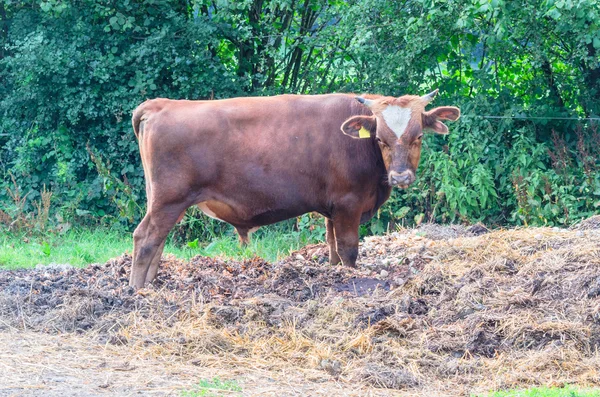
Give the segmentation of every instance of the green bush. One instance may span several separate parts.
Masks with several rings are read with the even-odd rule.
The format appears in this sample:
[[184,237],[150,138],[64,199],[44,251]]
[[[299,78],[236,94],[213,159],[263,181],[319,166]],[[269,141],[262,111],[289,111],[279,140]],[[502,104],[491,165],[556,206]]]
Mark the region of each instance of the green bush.
[[[0,61],[0,75],[4,83],[0,100],[0,144],[2,148],[0,156],[5,181],[0,190],[0,201],[10,202],[6,192],[9,172],[15,176],[22,191],[30,192],[24,211],[30,211],[44,184],[54,192],[55,206],[63,217],[82,222],[87,218],[111,217],[111,221],[135,222],[139,220],[140,211],[131,209],[131,202],[143,204],[143,172],[139,159],[138,146],[131,129],[130,112],[147,97],[200,98],[212,96],[234,96],[239,94],[239,82],[206,46],[218,44],[212,36],[214,28],[204,17],[189,18],[185,7],[178,6],[178,2],[122,2],[109,6],[100,1],[56,2],[49,1],[27,8],[23,2],[3,5],[13,12],[6,42],[6,53]],[[95,165],[89,152],[96,154]]]
[[[131,230],[143,215],[145,199],[143,173],[130,123],[130,112],[146,98],[159,97],[198,99],[282,93],[369,92],[388,94],[423,93],[435,86],[442,91],[435,105],[459,105],[464,117],[451,124],[449,136],[427,136],[417,182],[406,191],[397,190],[372,222],[361,229],[361,234],[380,233],[401,224],[408,225],[425,221],[530,225],[567,225],[597,212],[600,202],[598,121],[576,120],[600,115],[600,1],[411,0],[403,3],[380,0],[313,0],[295,3],[282,0],[231,2],[168,0],[127,0],[122,2],[45,0],[41,2],[2,0],[0,8],[0,222],[10,224],[37,216],[44,188],[52,193],[49,224],[119,224]],[[181,240],[209,239],[232,230],[191,211],[176,232]],[[322,235],[322,221],[310,216],[278,226],[284,228],[303,228]],[[14,197],[15,186],[21,192],[18,201]]]
[[406,191],[396,191],[386,206],[384,219],[388,221],[403,218],[410,224],[419,219],[437,222],[460,222],[473,223],[479,221],[492,224],[543,225],[567,225],[593,215],[600,205],[599,146],[595,143],[600,137],[596,126],[576,129],[576,140],[569,144],[555,132],[550,142],[540,142],[536,140],[533,128],[516,124],[503,135],[489,133],[494,130],[486,120],[468,121],[453,128],[451,135],[441,145],[438,137],[427,138],[417,182]]

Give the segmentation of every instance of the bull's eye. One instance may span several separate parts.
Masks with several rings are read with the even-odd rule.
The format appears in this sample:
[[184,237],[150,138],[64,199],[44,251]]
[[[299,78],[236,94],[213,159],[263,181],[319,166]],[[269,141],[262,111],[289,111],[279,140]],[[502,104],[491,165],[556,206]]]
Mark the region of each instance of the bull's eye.
[[379,144],[384,148],[385,148],[389,149],[389,145],[378,137],[376,139],[378,143]]
[[422,141],[423,134],[419,135],[412,143],[412,146],[416,146],[421,145]]

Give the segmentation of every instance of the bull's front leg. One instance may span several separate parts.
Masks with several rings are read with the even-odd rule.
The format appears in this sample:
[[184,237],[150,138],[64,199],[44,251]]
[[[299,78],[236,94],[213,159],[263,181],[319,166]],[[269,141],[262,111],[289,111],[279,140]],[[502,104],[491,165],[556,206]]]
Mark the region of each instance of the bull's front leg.
[[344,266],[356,267],[356,262],[358,255],[359,236],[358,232],[360,221],[361,211],[352,211],[344,210],[342,211],[337,211],[333,218],[333,227],[335,238],[337,254]]

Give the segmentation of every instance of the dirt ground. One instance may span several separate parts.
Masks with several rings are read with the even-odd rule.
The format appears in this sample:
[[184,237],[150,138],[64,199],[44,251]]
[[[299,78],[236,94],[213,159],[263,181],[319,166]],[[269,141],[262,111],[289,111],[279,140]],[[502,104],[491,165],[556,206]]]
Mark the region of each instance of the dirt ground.
[[228,396],[455,396],[536,385],[559,386],[566,383],[587,386],[600,386],[600,217],[594,217],[571,229],[535,228],[490,231],[480,225],[470,227],[425,225],[380,237],[367,238],[360,246],[359,268],[329,267],[325,245],[308,246],[281,261],[271,264],[259,258],[243,261],[197,257],[187,262],[171,257],[163,258],[158,278],[149,288],[136,292],[126,285],[132,258],[126,255],[81,269],[58,265],[29,270],[0,272],[0,396],[178,395],[204,378],[236,379],[243,392],[221,392]]

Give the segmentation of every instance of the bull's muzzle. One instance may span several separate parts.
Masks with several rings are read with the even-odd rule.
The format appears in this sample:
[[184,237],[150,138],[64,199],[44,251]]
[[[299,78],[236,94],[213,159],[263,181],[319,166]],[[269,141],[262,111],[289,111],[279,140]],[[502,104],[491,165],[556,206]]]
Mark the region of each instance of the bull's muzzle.
[[395,171],[391,171],[388,176],[389,183],[390,185],[402,188],[406,188],[415,181],[416,178],[414,172],[407,170],[400,173]]

